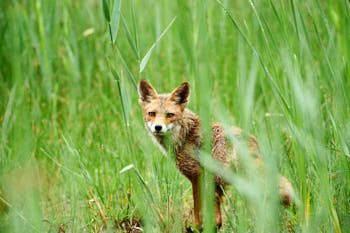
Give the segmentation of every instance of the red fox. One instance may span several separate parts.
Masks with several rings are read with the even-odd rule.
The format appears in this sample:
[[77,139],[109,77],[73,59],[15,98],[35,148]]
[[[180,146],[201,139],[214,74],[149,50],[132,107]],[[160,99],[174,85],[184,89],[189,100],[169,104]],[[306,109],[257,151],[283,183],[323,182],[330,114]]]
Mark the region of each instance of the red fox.
[[[164,138],[164,134],[169,131],[172,135],[173,145],[176,157],[177,166],[183,175],[188,178],[192,185],[194,204],[194,220],[196,227],[201,227],[202,221],[201,209],[200,176],[201,165],[195,158],[202,144],[201,125],[199,117],[188,109],[186,108],[189,102],[190,92],[190,85],[186,81],[176,88],[169,94],[158,94],[151,84],[148,81],[141,79],[138,84],[139,102],[143,109],[143,117],[146,127],[159,145],[162,151],[165,152]],[[218,123],[212,123],[212,157],[225,165],[231,162],[237,162],[237,151],[234,147],[230,148],[227,142],[227,136],[222,126]],[[216,175],[215,180],[215,222],[218,228],[222,226],[222,220],[220,206],[223,194],[222,187],[226,187],[226,182]],[[289,205],[294,198],[294,191],[290,182],[283,176],[279,174],[279,182],[278,186],[282,203]],[[247,139],[250,154],[251,154],[259,167],[264,166],[259,154],[258,143],[254,136],[249,135]],[[243,131],[237,127],[233,127],[232,131],[235,136],[239,137],[243,135]],[[229,161],[231,157],[236,161]]]

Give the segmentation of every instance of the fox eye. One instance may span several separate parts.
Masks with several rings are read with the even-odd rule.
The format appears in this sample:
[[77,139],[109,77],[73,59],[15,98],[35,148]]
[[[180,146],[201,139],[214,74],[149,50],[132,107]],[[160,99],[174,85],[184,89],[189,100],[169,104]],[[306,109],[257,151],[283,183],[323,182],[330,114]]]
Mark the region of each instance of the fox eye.
[[174,116],[176,114],[172,113],[167,113],[166,117],[167,115],[167,118],[170,118]]
[[157,114],[154,112],[149,112],[149,114],[148,112],[149,116],[153,117]]

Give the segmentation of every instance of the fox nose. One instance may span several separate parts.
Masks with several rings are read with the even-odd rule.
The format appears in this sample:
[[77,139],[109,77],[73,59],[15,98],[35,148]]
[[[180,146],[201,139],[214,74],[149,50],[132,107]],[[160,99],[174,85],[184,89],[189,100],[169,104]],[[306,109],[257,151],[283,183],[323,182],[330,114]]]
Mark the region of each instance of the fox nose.
[[156,131],[159,132],[162,130],[162,126],[160,125],[156,125],[155,128]]

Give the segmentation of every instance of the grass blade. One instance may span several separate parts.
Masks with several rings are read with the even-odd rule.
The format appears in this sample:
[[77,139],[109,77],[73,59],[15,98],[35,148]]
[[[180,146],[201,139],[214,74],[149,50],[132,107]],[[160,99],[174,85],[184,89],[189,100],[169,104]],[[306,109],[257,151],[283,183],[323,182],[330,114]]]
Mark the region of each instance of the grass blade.
[[104,16],[107,22],[110,22],[110,18],[109,7],[107,1],[108,0],[102,0],[103,10]]
[[121,99],[122,109],[123,111],[124,121],[127,127],[128,127],[129,123],[128,113],[126,107],[126,105],[125,96],[124,96],[121,88],[120,79],[119,75],[112,69],[112,73],[117,84],[119,95]]
[[128,165],[122,169],[119,173],[121,174],[133,168],[135,166],[132,164],[130,164]]
[[176,17],[174,17],[167,27],[161,34],[153,44],[146,54],[143,58],[140,64],[140,68],[139,72],[141,73],[144,69],[147,64],[152,52],[155,47],[159,42],[165,34],[170,28],[176,19]]
[[138,60],[140,57],[139,52],[138,39],[138,35],[136,23],[135,12],[135,4],[134,0],[132,0],[131,7],[132,22],[133,28],[134,38],[136,49],[138,53]]
[[137,84],[134,77],[131,72],[122,55],[119,50],[118,48],[117,50],[118,54],[122,62],[122,64],[128,75],[128,76],[132,83],[135,89],[137,89]]
[[9,99],[7,104],[6,109],[3,120],[1,130],[2,138],[2,142],[5,144],[8,131],[9,125],[10,120],[14,105],[14,101],[16,92],[16,85],[14,85],[11,90]]
[[127,39],[131,48],[132,48],[133,53],[134,51],[135,56],[138,60],[140,59],[139,54],[137,48],[137,47],[134,42],[132,38],[132,36],[125,20],[122,14],[121,17],[121,21],[124,29],[126,33]]
[[121,0],[115,0],[112,14],[111,23],[110,21],[111,28],[111,32],[112,44],[114,44],[117,37],[119,27],[120,19],[120,14]]

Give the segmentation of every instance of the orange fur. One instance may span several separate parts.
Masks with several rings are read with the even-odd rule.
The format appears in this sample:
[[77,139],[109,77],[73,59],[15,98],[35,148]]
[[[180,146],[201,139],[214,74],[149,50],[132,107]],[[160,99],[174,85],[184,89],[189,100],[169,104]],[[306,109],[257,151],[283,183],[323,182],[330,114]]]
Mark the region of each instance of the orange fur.
[[[189,101],[190,87],[188,83],[183,83],[170,94],[158,94],[151,84],[145,80],[140,80],[138,87],[140,99],[139,101],[143,109],[143,117],[146,127],[155,138],[163,151],[165,151],[163,140],[164,133],[170,131],[172,136],[177,165],[182,174],[189,179],[192,184],[194,203],[195,226],[200,227],[202,223],[200,183],[200,164],[195,158],[196,153],[202,144],[201,126],[199,117],[188,109],[186,107]],[[222,126],[218,123],[213,122],[212,125],[212,154],[215,159],[221,162],[225,165],[232,163],[237,164],[239,161],[235,147],[230,150],[227,144],[227,136]],[[258,143],[255,137],[243,133],[241,129],[237,127],[232,127],[231,132],[235,137],[244,139],[246,135],[250,153],[254,160],[257,167],[263,168],[263,163],[260,157]],[[215,179],[216,189],[215,201],[216,205],[216,214],[215,221],[219,228],[222,224],[220,205],[223,193],[220,187],[225,187],[226,182],[216,175]],[[279,189],[283,203],[289,205],[294,196],[294,192],[291,184],[286,178],[280,175],[279,184]]]

